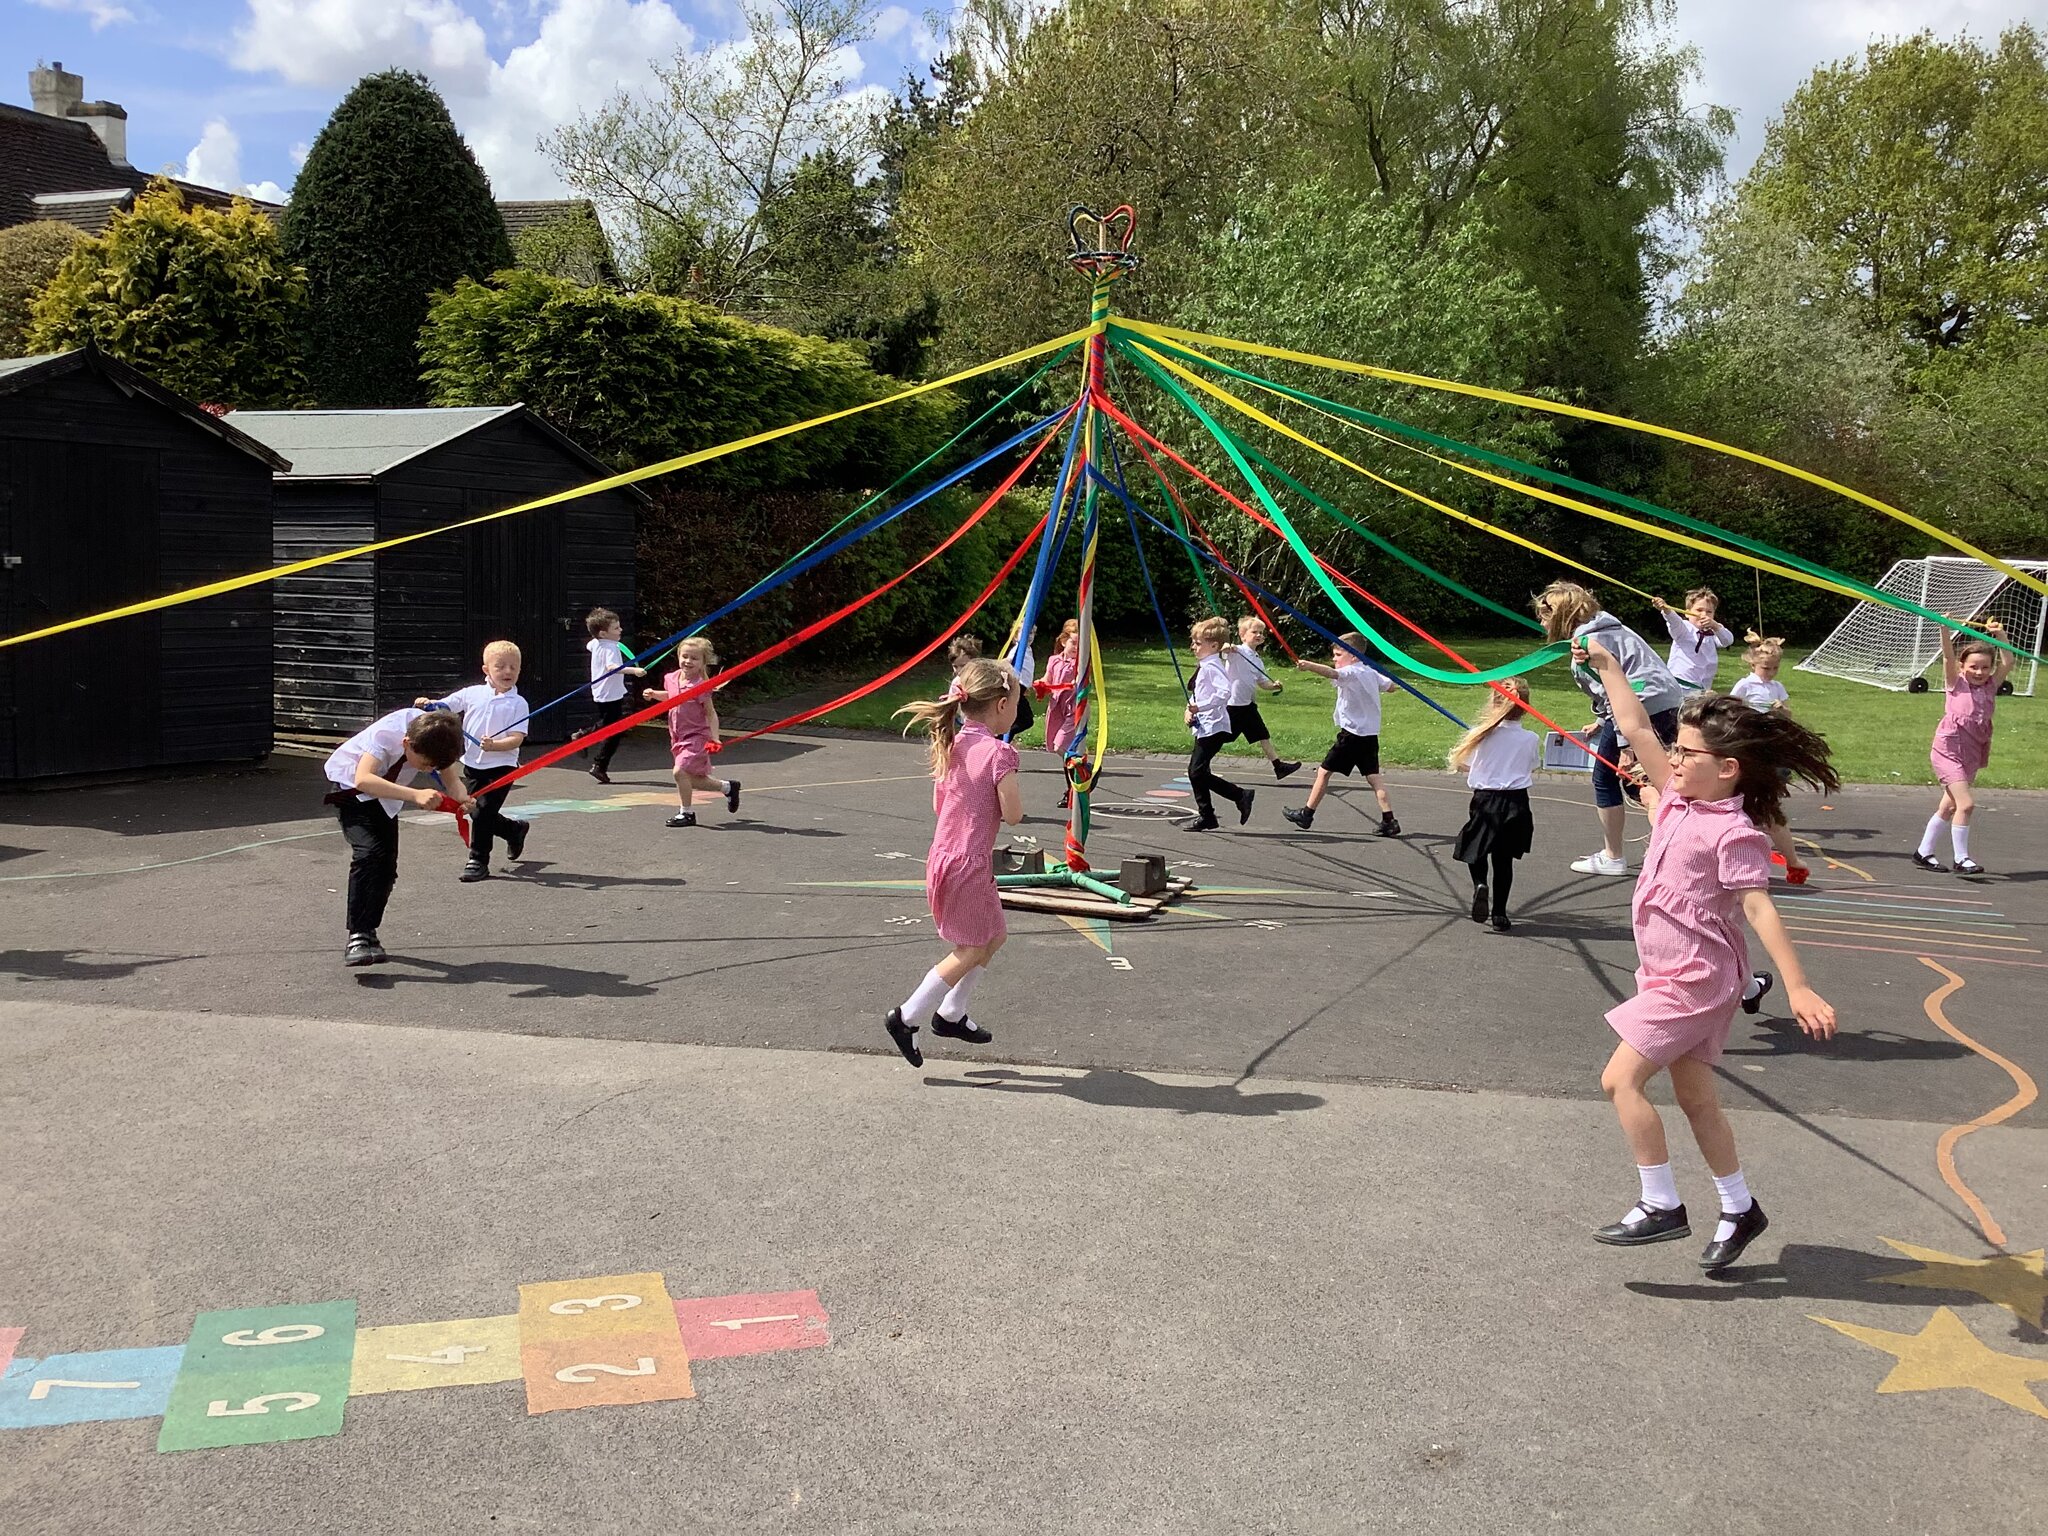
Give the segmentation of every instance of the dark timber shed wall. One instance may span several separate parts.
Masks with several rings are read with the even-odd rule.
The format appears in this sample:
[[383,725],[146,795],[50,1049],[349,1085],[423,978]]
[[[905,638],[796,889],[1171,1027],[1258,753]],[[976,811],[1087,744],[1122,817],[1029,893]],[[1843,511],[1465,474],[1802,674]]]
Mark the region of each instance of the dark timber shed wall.
[[[0,550],[21,563],[0,570],[0,620],[10,634],[265,566],[271,554],[272,463],[196,418],[197,411],[103,359],[79,353],[0,383]],[[0,781],[261,757],[272,743],[271,606],[267,590],[253,588],[0,651]]]
[[[536,707],[588,681],[583,615],[594,606],[611,607],[633,622],[637,494],[621,489],[418,542],[277,583],[279,730],[288,734],[327,737],[351,733],[377,714],[479,680],[481,647],[491,639],[510,638],[523,650],[522,693]],[[279,479],[276,559],[423,531],[583,484],[605,473],[519,410],[409,459],[366,483]],[[530,744],[557,743],[595,714],[586,694],[538,717],[529,730]]]

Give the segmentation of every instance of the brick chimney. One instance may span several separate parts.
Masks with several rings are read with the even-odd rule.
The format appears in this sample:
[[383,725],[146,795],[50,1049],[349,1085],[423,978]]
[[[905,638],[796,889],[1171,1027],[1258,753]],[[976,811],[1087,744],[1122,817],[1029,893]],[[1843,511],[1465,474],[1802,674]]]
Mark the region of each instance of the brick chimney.
[[64,70],[60,60],[47,67],[39,66],[30,72],[31,101],[35,110],[45,115],[77,119],[84,122],[101,140],[111,162],[123,166],[128,164],[126,153],[126,112],[120,105],[104,101],[83,101],[83,77]]

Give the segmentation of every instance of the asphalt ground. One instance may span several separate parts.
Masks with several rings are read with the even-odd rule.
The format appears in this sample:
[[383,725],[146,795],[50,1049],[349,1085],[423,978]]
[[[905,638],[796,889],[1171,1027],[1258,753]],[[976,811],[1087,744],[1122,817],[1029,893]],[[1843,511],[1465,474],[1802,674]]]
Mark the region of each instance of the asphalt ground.
[[[1508,937],[1469,923],[1464,872],[1448,861],[1465,794],[1449,777],[1394,775],[1402,839],[1373,837],[1369,792],[1333,795],[1310,834],[1278,818],[1307,788],[1232,761],[1261,794],[1248,829],[1203,836],[1177,826],[1174,761],[1111,758],[1090,853],[1163,852],[1199,887],[1160,920],[1127,926],[1012,912],[1011,941],[975,1000],[995,1044],[934,1050],[922,1073],[887,1054],[878,1019],[940,953],[920,894],[930,790],[912,745],[823,734],[749,744],[728,765],[749,785],[739,814],[669,831],[656,741],[632,742],[609,790],[570,770],[543,771],[514,797],[534,818],[529,860],[481,886],[455,883],[462,852],[446,820],[408,817],[383,969],[340,967],[345,846],[320,809],[318,762],[283,757],[254,772],[18,796],[0,803],[0,1328],[23,1326],[20,1357],[179,1344],[203,1309],[355,1298],[363,1326],[510,1313],[519,1283],[661,1270],[676,1297],[815,1290],[831,1317],[830,1347],[696,1362],[696,1399],[529,1416],[517,1381],[352,1399],[337,1437],[159,1456],[154,1419],[0,1431],[0,1526],[11,1530],[440,1529],[1283,1530],[1698,1530],[2019,1528],[2048,1487],[2048,1363],[2035,1260],[1972,1263],[2048,1239],[2048,1112],[2039,1102],[1953,1141],[2043,1072],[2044,796],[1992,795],[1979,823],[1980,882],[1922,875],[1905,862],[1926,797],[1876,788],[1794,803],[1794,826],[1830,857],[1783,905],[1844,1034],[1811,1046],[1774,1010],[1739,1021],[1721,1079],[1771,1231],[1719,1282],[1695,1269],[1712,1187],[1672,1116],[1695,1240],[1631,1252],[1587,1241],[1634,1196],[1626,1152],[1596,1086],[1612,1037],[1600,1015],[1629,988],[1628,885],[1570,874],[1594,827],[1583,780],[1546,779]],[[1028,754],[1026,834],[1058,847],[1052,759]],[[1914,1263],[1896,1243],[1938,1255],[1934,1287],[1888,1282]]]

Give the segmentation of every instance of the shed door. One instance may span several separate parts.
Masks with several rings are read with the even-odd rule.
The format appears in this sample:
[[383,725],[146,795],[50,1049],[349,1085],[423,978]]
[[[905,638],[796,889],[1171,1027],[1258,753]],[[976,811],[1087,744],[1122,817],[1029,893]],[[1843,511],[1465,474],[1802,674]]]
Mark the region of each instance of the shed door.
[[[559,509],[549,508],[487,523],[467,531],[469,654],[476,657],[488,641],[510,638],[522,651],[521,694],[536,709],[578,682],[559,667],[566,620]],[[540,715],[528,728],[531,742],[559,742],[567,736],[568,704]],[[467,516],[480,516],[505,504],[501,493],[469,491]]]
[[[13,634],[157,595],[162,589],[159,568],[160,455],[154,450],[16,438],[4,446],[4,552],[20,561],[4,570],[5,632]],[[161,614],[149,614],[85,629],[10,650],[13,753],[12,775],[20,778],[149,766],[160,757]]]

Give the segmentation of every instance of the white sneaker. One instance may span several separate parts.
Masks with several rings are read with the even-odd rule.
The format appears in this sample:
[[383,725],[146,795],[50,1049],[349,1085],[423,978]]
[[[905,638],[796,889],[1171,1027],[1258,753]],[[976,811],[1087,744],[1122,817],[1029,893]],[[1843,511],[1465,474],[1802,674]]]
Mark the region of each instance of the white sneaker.
[[1628,865],[1625,858],[1610,857],[1604,851],[1575,860],[1569,867],[1576,873],[1613,877],[1625,876],[1628,872]]

